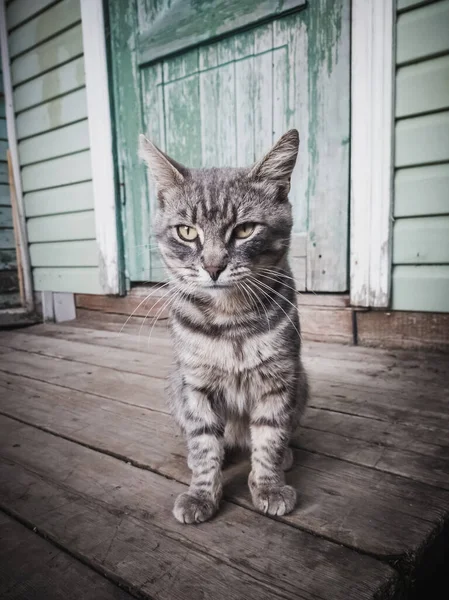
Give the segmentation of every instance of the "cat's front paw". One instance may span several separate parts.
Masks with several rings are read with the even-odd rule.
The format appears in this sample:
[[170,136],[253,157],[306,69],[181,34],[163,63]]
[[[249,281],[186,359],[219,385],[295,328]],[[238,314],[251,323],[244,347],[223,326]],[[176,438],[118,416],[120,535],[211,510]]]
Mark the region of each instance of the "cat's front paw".
[[296,504],[296,492],[294,488],[288,485],[276,486],[256,486],[251,480],[249,485],[253,503],[256,509],[266,514],[280,516],[290,513],[294,508]]
[[214,503],[211,498],[204,498],[196,496],[186,492],[179,495],[176,500],[173,511],[174,516],[180,523],[189,524],[201,523],[209,519],[217,512],[218,508],[217,503]]

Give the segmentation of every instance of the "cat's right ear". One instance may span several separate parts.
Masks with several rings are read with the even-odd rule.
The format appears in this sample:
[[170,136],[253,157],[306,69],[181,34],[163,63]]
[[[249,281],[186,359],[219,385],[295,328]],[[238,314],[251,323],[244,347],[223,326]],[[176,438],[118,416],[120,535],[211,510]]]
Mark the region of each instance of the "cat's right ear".
[[150,172],[160,190],[166,190],[172,188],[177,187],[183,183],[188,172],[184,166],[175,161],[163,152],[154,144],[143,135],[139,135],[139,156],[146,162]]

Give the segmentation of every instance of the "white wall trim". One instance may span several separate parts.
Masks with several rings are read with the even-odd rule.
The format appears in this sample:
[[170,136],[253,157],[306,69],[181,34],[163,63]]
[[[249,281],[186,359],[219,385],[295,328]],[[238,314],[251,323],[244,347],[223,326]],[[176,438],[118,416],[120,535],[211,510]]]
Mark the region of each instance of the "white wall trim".
[[114,180],[114,171],[112,127],[109,92],[103,7],[103,0],[81,0],[81,11],[88,114],[96,229],[96,236],[99,252],[100,282],[105,294],[116,294],[120,293],[119,256],[116,198]]
[[389,305],[391,280],[391,243],[393,191],[394,90],[394,50],[395,0],[352,0],[352,60],[351,175],[350,293],[351,304],[361,306],[384,307]]

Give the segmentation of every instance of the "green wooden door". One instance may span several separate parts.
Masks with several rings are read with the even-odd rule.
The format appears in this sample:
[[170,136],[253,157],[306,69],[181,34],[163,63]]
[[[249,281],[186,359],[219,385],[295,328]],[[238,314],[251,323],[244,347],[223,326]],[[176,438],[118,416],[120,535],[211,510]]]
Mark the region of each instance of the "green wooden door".
[[290,196],[294,207],[295,220],[291,259],[299,290],[337,292],[347,290],[349,163],[349,8],[350,0],[287,0],[283,2],[240,0],[109,0],[109,13],[119,175],[122,192],[124,241],[128,279],[132,282],[160,281],[164,274],[155,246],[151,223],[155,208],[155,192],[137,155],[138,134],[143,132],[175,159],[189,166],[248,166],[265,153],[276,139],[293,126],[300,131],[301,147]]

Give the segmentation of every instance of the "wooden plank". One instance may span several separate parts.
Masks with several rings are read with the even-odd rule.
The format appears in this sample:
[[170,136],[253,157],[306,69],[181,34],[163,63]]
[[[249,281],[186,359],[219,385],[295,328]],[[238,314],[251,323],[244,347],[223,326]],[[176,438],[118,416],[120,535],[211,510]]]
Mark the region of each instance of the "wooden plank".
[[13,598],[17,600],[26,600],[31,597],[51,599],[62,598],[76,600],[80,598],[87,600],[133,600],[130,595],[79,561],[64,552],[26,527],[5,514],[0,512],[0,571],[0,595],[4,598]]
[[75,59],[25,83],[18,85],[14,90],[14,104],[16,112],[20,112],[24,110],[48,101],[57,96],[61,96],[84,86],[85,82],[84,65],[84,60],[82,56]]
[[76,317],[76,311],[74,297],[74,293],[59,292],[55,292],[52,294],[53,298],[54,318],[57,323],[65,322],[74,320]]
[[11,61],[11,72],[12,82],[14,86],[39,75],[73,59],[78,57],[83,53],[81,25],[77,25],[24,54]]
[[41,242],[70,241],[69,240],[95,240],[94,211],[84,211],[80,212],[54,215],[50,215],[39,217],[33,217],[28,220],[28,235],[30,243]]
[[357,325],[359,342],[365,345],[398,348],[440,349],[444,351],[449,349],[449,315],[418,312],[375,312],[357,313]]
[[35,0],[31,3],[27,0],[14,0],[7,5],[6,14],[8,30],[18,26],[21,23],[29,19],[46,8],[46,7],[54,2],[54,0]]
[[87,119],[62,127],[55,130],[32,137],[21,141],[18,147],[21,166],[25,166],[29,164],[89,149],[90,145]]
[[98,294],[102,292],[99,275],[99,271],[98,267],[73,267],[43,268],[39,267],[33,269],[33,275],[34,287],[36,291],[43,291],[50,290],[54,292],[65,292],[93,294]]
[[[158,315],[159,320],[168,318],[168,309],[162,310],[164,303],[169,297],[164,295],[166,292],[166,288],[143,288],[135,288],[129,293],[123,297],[96,296],[77,294],[76,303],[78,308],[87,308],[91,310],[100,311],[108,313],[115,313],[124,314],[128,316],[132,313],[135,316],[148,316],[152,317]],[[160,314],[157,313],[161,310]]]
[[10,207],[11,205],[10,195],[9,184],[5,183],[7,184],[0,184],[0,205],[2,206],[6,206]]
[[[185,490],[185,486],[147,471],[139,471],[123,462],[3,418],[0,424],[3,433],[1,447],[2,458],[0,470],[2,483],[6,490],[8,504],[13,504],[14,510],[63,546],[68,546],[104,572],[132,585],[133,590],[156,599],[176,596],[180,598],[205,597],[233,599],[244,598],[277,598],[309,600],[326,597],[332,585],[332,597],[338,599],[367,599],[387,581],[394,586],[398,583],[393,570],[369,557],[354,554],[345,549],[232,504],[224,503],[223,514],[227,517],[215,520],[212,526],[186,528],[175,521],[169,513],[169,505],[174,495]],[[178,575],[169,582],[170,596],[166,595],[167,583],[160,584],[167,567]],[[274,574],[265,565],[277,563],[282,555],[282,568]],[[152,489],[151,519],[148,518],[147,489]],[[18,435],[24,443],[13,447]],[[46,448],[45,454],[34,450],[37,446]],[[228,536],[230,523],[233,527],[233,536]],[[91,531],[96,531],[94,544]],[[297,552],[299,547],[307,552]]]
[[[84,328],[38,326],[31,330],[31,334],[11,333],[3,335],[0,341],[1,347],[17,350],[25,348],[36,356],[23,356],[22,361],[17,353],[5,358],[10,369],[19,374],[24,374],[48,382],[55,382],[54,375],[57,365],[47,358],[55,358],[82,364],[61,365],[61,372],[57,380],[60,384],[66,386],[66,377],[71,382],[86,369],[85,365],[103,367],[95,370],[94,377],[103,379],[89,388],[91,373],[87,372],[89,382],[68,383],[81,391],[91,391],[120,401],[126,397],[126,389],[120,377],[107,369],[120,370],[129,374],[128,384],[135,387],[135,394],[126,402],[149,408],[153,406],[139,391],[154,385],[159,392],[163,389],[160,382],[153,382],[152,377],[166,379],[172,359],[170,340],[159,331],[152,331],[151,345],[146,339],[144,327],[134,335],[124,334],[107,335]],[[389,421],[400,417],[402,422],[416,422],[417,414],[424,421],[428,418],[432,420],[444,412],[448,395],[441,391],[440,379],[448,370],[446,360],[433,356],[428,362],[421,359],[419,371],[417,371],[416,356],[404,364],[404,358],[396,359],[377,360],[371,350],[364,359],[371,364],[375,362],[372,367],[360,366],[360,352],[343,360],[339,357],[329,358],[329,345],[324,346],[325,350],[313,346],[305,349],[303,360],[310,377],[313,392],[311,406],[344,412],[370,418]],[[358,394],[362,396],[361,409],[351,405],[352,399]],[[383,400],[386,395],[395,399],[393,410],[384,410],[390,405]],[[166,404],[155,399],[157,411],[168,412]],[[344,409],[345,403],[334,399],[334,395],[338,398],[347,400],[350,408]],[[108,351],[100,346],[109,346]],[[421,407],[425,401],[426,409]]]
[[0,139],[5,140],[7,140],[6,119],[4,118],[0,118]]
[[[162,58],[213,39],[218,36],[228,35],[237,30],[251,26],[258,22],[281,16],[285,12],[300,8],[305,5],[305,0],[288,0],[279,5],[274,5],[268,0],[258,2],[256,6],[251,0],[227,0],[221,7],[219,16],[207,6],[193,2],[186,2],[175,10],[168,10],[147,27],[145,32],[140,36],[139,45],[139,62],[143,63]],[[175,39],[171,34],[172,30],[178,31]]]
[[303,305],[299,309],[301,328],[301,334],[302,338],[310,340],[353,344],[352,309],[331,308],[310,306]]
[[3,228],[12,228],[13,226],[12,214],[12,210],[10,206],[0,206],[0,227]]
[[29,192],[24,195],[25,209],[27,218],[56,214],[60,214],[69,212],[84,211],[93,209],[93,190],[91,181],[86,181],[80,183],[33,192]]
[[430,3],[414,10],[398,16],[397,27],[396,60],[398,65],[427,58],[449,50],[449,0]]
[[15,292],[9,293],[0,293],[0,306],[2,309],[11,308],[17,307],[21,305],[21,301],[20,294]]
[[86,91],[84,87],[68,94],[20,113],[17,117],[16,121],[17,133],[19,140],[66,125],[83,119],[87,119],[87,114]]
[[18,278],[17,271],[6,270],[4,271],[0,271],[0,290],[3,294],[5,293],[18,292],[19,290]]
[[402,117],[449,108],[449,56],[444,56],[413,65],[406,66],[399,69],[396,76],[396,117]]
[[449,161],[449,111],[430,115],[416,117],[399,121],[396,126],[396,133],[395,142],[396,146],[395,163],[396,167],[410,166],[445,161]]
[[79,2],[74,2],[71,0],[64,0],[51,7],[23,25],[15,29],[9,36],[8,42],[9,46],[10,56],[12,58],[45,41],[59,32],[75,24],[81,20],[80,7]]
[[8,228],[9,229],[0,229],[0,249],[10,249],[15,248],[14,233],[12,229]]
[[98,265],[98,249],[96,240],[84,240],[82,241],[72,241],[39,243],[32,243],[29,248],[31,263],[33,267],[68,267],[79,266],[94,267]]
[[427,216],[425,217],[416,217],[404,219],[399,219],[395,221],[393,232],[393,264],[449,264],[449,216]]
[[[346,0],[338,2],[320,0],[308,5],[309,21],[308,33],[309,45],[309,86],[309,142],[310,166],[308,184],[308,205],[309,233],[307,253],[307,289],[315,291],[338,292],[348,290],[348,240],[349,172],[350,99],[350,3]],[[331,138],[327,125],[330,121],[333,125]]]
[[0,184],[8,184],[8,179],[7,166],[5,161],[0,161]]
[[[289,477],[290,483],[302,491],[300,508],[292,514],[281,518],[282,521],[359,550],[384,556],[399,556],[406,552],[415,552],[430,535],[448,509],[449,499],[448,492],[403,478],[304,451],[295,451],[295,468]],[[147,465],[153,470],[187,484],[190,476],[184,457],[184,444],[176,435],[171,417],[155,411],[142,420],[142,409],[118,403],[96,402],[75,392],[51,393],[48,384],[2,375],[2,388],[8,391],[2,395],[2,412],[98,449],[102,449],[140,466]],[[240,505],[253,510],[247,487],[248,465],[243,463],[235,467],[226,479],[227,497]],[[9,384],[3,383],[5,376]]]
[[17,267],[16,251],[14,247],[14,249],[4,250],[0,250],[0,270],[11,269],[16,269]]
[[436,312],[449,312],[449,265],[422,265],[418,266],[401,265],[393,267],[393,285],[392,310],[406,310]]
[[123,271],[122,232],[119,205],[117,201],[115,147],[113,132],[116,123],[112,119],[110,81],[108,69],[109,37],[109,23],[105,21],[103,0],[81,0],[82,27],[86,77],[87,104],[89,117],[86,138],[91,154],[95,212],[96,236],[99,258],[100,282],[105,294],[117,294],[123,292],[125,287],[125,275]]
[[447,191],[449,188],[449,164],[442,164],[415,168],[401,169],[396,172],[395,179],[395,190],[394,213],[395,217],[445,214],[449,214],[449,195]]
[[84,151],[75,154],[53,159],[32,165],[27,166],[22,169],[22,180],[24,192],[34,191],[52,187],[57,187],[70,184],[87,181],[91,179],[91,164],[89,151]]

